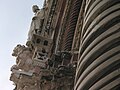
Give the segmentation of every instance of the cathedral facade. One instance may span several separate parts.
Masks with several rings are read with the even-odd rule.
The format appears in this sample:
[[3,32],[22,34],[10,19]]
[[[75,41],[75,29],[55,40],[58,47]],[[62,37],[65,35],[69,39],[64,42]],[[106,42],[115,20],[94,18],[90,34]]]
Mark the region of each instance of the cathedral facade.
[[26,45],[20,45],[20,44],[15,47],[13,51],[12,56],[16,57],[16,64],[11,67],[12,74],[11,72],[10,80],[14,82],[15,88],[14,90],[120,90],[120,0],[45,0],[42,8],[40,10],[37,5],[33,5],[32,9],[34,14],[36,14],[32,18],[30,29],[28,33],[28,38],[26,41]]

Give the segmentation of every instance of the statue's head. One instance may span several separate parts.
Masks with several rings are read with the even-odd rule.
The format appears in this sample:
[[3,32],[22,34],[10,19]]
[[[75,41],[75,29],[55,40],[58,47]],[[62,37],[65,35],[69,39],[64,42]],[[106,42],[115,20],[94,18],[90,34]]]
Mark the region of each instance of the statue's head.
[[38,10],[40,10],[38,6],[37,5],[33,5],[32,8],[33,12],[36,13],[37,13]]

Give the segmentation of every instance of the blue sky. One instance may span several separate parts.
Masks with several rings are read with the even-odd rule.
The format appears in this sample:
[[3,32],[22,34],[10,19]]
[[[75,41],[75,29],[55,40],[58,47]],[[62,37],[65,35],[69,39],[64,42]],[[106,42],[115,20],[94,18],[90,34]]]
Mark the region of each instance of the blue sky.
[[27,39],[27,35],[29,30],[31,19],[33,15],[31,8],[32,5],[36,4],[40,7],[42,7],[43,3],[44,0],[0,0],[0,90],[13,90],[14,86],[11,84],[13,84],[9,79],[11,72],[10,73],[10,68],[14,63],[15,65],[15,58],[11,56],[12,51],[15,46],[20,43],[21,44],[25,44]]

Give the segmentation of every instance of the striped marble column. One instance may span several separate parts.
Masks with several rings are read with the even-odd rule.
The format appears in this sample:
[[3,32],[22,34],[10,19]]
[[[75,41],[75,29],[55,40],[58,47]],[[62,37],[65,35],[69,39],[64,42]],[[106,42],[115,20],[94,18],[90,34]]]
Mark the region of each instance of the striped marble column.
[[82,37],[80,49],[80,58],[78,61],[78,65],[76,73],[76,79],[75,86],[74,90],[119,90],[120,88],[120,0],[86,0],[85,10],[84,15],[85,15],[84,18],[82,30]]

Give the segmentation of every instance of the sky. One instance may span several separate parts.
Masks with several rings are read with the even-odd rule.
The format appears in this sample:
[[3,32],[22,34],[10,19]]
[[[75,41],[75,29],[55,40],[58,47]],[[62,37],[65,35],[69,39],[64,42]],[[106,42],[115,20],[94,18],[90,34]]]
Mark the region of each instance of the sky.
[[0,90],[13,90],[14,87],[13,82],[12,82],[9,80],[11,72],[10,70],[11,66],[15,64],[15,58],[11,56],[12,51],[17,44],[25,44],[27,40],[27,37],[31,21],[32,18],[34,14],[33,15],[32,8],[31,10],[32,5],[37,5],[41,8],[43,4],[44,0],[0,0]]

